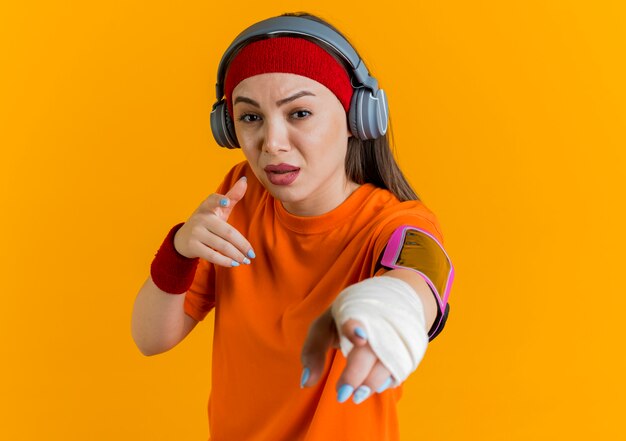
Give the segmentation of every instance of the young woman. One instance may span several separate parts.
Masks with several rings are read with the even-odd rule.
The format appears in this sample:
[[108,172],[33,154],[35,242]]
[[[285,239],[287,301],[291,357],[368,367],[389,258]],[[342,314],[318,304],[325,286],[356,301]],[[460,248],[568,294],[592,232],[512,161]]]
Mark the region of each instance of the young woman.
[[399,440],[396,410],[402,383],[421,361],[428,343],[442,328],[448,313],[447,299],[453,276],[452,266],[443,248],[441,231],[433,213],[419,200],[394,161],[388,142],[386,97],[352,47],[336,29],[316,17],[305,14],[290,14],[262,21],[243,31],[226,51],[218,70],[217,99],[211,118],[213,134],[221,146],[241,148],[247,160],[232,167],[216,192],[203,201],[186,222],[176,225],[166,237],[151,266],[151,273],[137,296],[132,319],[132,334],[140,350],[147,355],[162,353],[177,345],[211,310],[215,310],[212,390],[209,405],[209,422],[212,440]]

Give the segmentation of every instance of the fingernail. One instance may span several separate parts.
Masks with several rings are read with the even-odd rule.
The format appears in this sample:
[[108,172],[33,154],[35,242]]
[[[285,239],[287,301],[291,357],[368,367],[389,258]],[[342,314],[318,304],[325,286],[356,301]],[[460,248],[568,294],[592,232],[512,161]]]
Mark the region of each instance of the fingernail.
[[253,249],[251,249],[247,252],[247,256],[252,259],[256,257],[255,253],[254,253]]
[[371,389],[368,386],[362,385],[355,392],[353,398],[353,400],[355,404],[359,404],[367,399],[371,393]]
[[221,198],[219,202],[220,206],[225,207],[229,206],[228,205],[228,199],[226,198]]
[[377,389],[377,393],[381,393],[388,388],[391,384],[391,377],[388,377],[386,381]]
[[249,259],[244,257],[243,262],[245,264],[250,264],[251,262]]
[[239,179],[242,180],[246,181],[247,179],[247,177],[245,176],[243,176]]
[[302,372],[301,378],[300,387],[303,388],[305,383],[308,381],[310,374],[310,369],[305,367]]
[[351,395],[355,388],[347,384],[343,384],[338,391],[338,397],[337,395],[338,402],[342,403],[346,401]]
[[365,340],[367,340],[367,335],[363,329],[359,327],[357,327],[354,329],[354,333],[359,337]]
[[239,263],[233,260],[231,262],[231,266],[234,267],[236,267],[240,265]]

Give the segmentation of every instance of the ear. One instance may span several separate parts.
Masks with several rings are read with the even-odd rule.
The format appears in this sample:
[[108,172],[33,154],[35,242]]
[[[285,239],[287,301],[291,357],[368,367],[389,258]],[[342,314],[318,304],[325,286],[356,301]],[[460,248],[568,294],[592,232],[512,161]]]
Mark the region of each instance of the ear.
[[353,135],[350,129],[349,113],[346,113],[346,119],[345,117],[346,127],[346,132],[348,139],[352,137],[353,137]]

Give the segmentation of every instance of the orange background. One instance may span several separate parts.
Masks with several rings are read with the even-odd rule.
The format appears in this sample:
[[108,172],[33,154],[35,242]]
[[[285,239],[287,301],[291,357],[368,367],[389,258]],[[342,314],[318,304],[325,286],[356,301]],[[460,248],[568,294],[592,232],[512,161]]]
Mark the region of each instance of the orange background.
[[0,8],[0,205],[2,305],[0,383],[0,440],[206,440],[212,326],[209,319],[172,352],[151,358],[142,357],[130,337],[130,316],[135,295],[148,273],[149,263],[170,226],[185,219],[216,186],[227,169],[242,158],[240,153],[217,148],[210,133],[209,114],[214,98],[214,76],[221,53],[238,32],[254,21],[287,11],[307,10],[330,20],[350,37],[388,93],[399,162],[424,201],[438,215],[457,273],[447,330],[433,343],[417,372],[408,380],[400,408],[403,440],[495,440],[624,439],[625,380],[623,255],[626,124],[626,11],[621,1],[520,1],[370,2],[351,3],[290,1],[243,4],[204,2],[4,2]]

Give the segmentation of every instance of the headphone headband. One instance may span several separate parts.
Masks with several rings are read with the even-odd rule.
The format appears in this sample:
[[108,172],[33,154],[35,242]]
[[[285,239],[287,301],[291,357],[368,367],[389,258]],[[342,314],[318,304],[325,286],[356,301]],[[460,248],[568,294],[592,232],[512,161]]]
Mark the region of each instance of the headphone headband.
[[216,142],[221,146],[229,148],[239,147],[231,115],[229,115],[227,103],[224,97],[225,79],[229,64],[243,47],[251,42],[276,36],[300,36],[311,41],[339,59],[348,73],[353,91],[348,114],[348,123],[351,133],[360,140],[375,139],[385,135],[388,127],[388,106],[384,90],[378,88],[378,81],[370,75],[365,65],[352,46],[341,34],[325,24],[306,17],[296,16],[279,16],[260,21],[241,32],[228,47],[221,59],[218,67],[216,89],[217,100],[213,106],[211,113],[211,129]]

